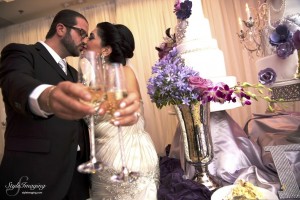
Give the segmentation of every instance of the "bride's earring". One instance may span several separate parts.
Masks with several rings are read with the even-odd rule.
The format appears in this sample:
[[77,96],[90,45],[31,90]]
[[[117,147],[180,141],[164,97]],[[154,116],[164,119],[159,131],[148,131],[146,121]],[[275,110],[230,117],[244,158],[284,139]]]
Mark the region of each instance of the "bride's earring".
[[101,62],[104,67],[105,65],[105,57],[102,53],[101,55]]

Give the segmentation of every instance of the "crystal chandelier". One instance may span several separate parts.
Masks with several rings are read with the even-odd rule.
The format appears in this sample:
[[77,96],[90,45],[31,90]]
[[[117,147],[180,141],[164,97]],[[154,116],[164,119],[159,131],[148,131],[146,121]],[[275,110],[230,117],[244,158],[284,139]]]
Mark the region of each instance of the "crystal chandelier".
[[259,0],[258,3],[258,7],[257,9],[251,8],[248,7],[248,4],[246,4],[246,8],[247,20],[243,20],[239,18],[240,33],[237,33],[239,40],[243,47],[245,49],[248,51],[249,57],[253,58],[253,54],[254,54],[259,57],[263,56],[264,54],[263,37],[265,29],[264,29],[267,24],[268,14],[268,7],[266,2],[265,0],[262,4]]

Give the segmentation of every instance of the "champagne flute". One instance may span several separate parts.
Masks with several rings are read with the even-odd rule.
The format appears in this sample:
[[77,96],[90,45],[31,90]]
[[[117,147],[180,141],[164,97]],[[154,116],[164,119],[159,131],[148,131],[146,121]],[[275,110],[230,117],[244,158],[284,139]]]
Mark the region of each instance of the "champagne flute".
[[[92,97],[91,101],[88,102],[81,100],[80,101],[89,105],[95,108],[96,113],[99,108],[102,101],[103,103],[105,93],[104,86],[104,72],[100,60],[100,56],[96,52],[92,51],[85,51],[81,53],[79,58],[78,73],[78,82],[83,84],[90,93],[91,93]],[[95,173],[103,169],[103,165],[101,161],[97,160],[95,153],[95,145],[94,122],[94,114],[88,116],[89,125],[90,155],[90,160],[78,166],[78,171],[82,173]]]
[[[119,105],[121,100],[125,97],[127,96],[126,84],[125,80],[125,76],[122,64],[118,63],[107,63],[107,69],[106,67],[107,72],[106,83],[106,99],[109,105],[109,109],[112,116],[117,109],[119,109]],[[111,177],[111,180],[115,182],[120,182],[127,181],[131,182],[135,180],[139,175],[139,173],[137,172],[129,172],[126,163],[124,143],[123,135],[121,126],[118,126],[118,134],[120,153],[122,163],[122,167],[121,172],[120,172],[116,174]]]

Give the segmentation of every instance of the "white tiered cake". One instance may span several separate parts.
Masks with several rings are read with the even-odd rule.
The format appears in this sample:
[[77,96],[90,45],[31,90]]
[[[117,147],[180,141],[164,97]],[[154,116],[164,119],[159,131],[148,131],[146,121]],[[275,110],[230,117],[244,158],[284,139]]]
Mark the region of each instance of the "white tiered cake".
[[[211,37],[212,36],[208,19],[204,18],[202,7],[201,0],[190,0],[192,3],[192,14],[188,19],[184,20],[178,20],[178,23],[176,27],[176,37],[177,49],[180,55],[184,60],[186,65],[193,68],[194,70],[198,71],[200,76],[212,80],[214,83],[223,82],[231,86],[233,86],[237,84],[236,77],[232,76],[227,76],[223,53],[218,47],[217,41]],[[230,103],[226,102],[223,104],[211,102],[211,112],[235,108],[242,105],[239,103]],[[180,0],[180,2],[184,2],[186,0]]]

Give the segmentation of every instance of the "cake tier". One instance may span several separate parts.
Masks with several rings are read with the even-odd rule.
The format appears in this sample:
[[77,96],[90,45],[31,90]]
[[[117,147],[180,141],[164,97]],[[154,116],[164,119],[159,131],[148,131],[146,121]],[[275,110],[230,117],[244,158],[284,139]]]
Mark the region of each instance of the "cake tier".
[[290,80],[294,78],[294,73],[295,75],[298,65],[298,58],[297,51],[294,51],[294,53],[285,59],[282,59],[276,55],[272,55],[258,59],[256,62],[258,73],[262,70],[266,69],[267,68],[272,68],[275,72],[277,76],[275,82],[280,82]]
[[192,13],[191,17],[184,21],[180,21],[179,19],[176,27],[176,31],[177,45],[184,44],[187,42],[192,42],[198,40],[206,41],[210,41],[212,38],[212,36],[208,19],[204,18],[201,18],[195,19]]
[[[203,14],[202,7],[202,1],[200,0],[189,0],[192,2],[192,6],[191,15],[188,19],[182,21],[178,19],[178,25],[177,23],[176,31],[177,45],[186,43],[187,42],[197,40],[209,40],[213,37],[212,36],[208,19],[205,18]],[[183,2],[186,0],[181,0],[179,1]]]
[[217,44],[216,40],[211,39],[210,41],[200,41],[188,42],[177,46],[178,51],[180,56],[184,59],[186,65],[190,67],[199,72],[201,77],[206,78],[221,77],[226,76],[226,71],[223,52],[217,48],[216,49]]

